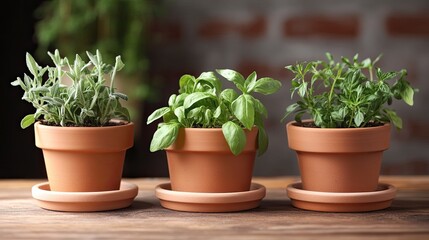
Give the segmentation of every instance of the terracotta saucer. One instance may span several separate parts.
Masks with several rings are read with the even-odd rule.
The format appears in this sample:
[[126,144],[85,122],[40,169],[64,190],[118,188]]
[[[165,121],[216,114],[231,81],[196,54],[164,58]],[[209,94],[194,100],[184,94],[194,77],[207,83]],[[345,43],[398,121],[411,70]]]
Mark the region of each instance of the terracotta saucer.
[[34,185],[32,188],[32,195],[34,199],[36,199],[38,206],[45,209],[57,211],[76,212],[86,212],[103,211],[124,208],[130,206],[138,193],[138,189],[137,185],[131,183],[121,182],[120,190],[114,191],[84,192],[64,192],[50,191],[49,182],[44,182]]
[[303,190],[301,182],[297,182],[289,185],[287,188],[287,194],[290,199],[293,206],[301,209],[326,212],[364,212],[384,209],[390,206],[396,193],[396,188],[391,185],[383,183],[379,183],[378,190],[371,192],[358,192],[348,193],[326,192],[309,191]]
[[156,197],[160,200],[161,205],[165,208],[173,210],[191,212],[232,212],[252,209],[258,207],[261,200],[265,197],[266,189],[263,185],[256,183],[252,183],[250,191],[238,192],[216,193],[171,191],[171,183],[165,183],[157,186],[155,190]]

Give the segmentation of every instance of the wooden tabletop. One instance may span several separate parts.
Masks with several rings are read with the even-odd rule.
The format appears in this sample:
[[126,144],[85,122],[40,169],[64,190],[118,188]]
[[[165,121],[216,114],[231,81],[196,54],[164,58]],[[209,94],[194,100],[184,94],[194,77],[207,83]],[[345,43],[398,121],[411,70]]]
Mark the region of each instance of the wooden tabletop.
[[399,190],[390,208],[366,213],[327,213],[302,210],[292,207],[284,189],[288,184],[298,180],[298,177],[254,178],[254,182],[262,184],[267,187],[267,194],[257,209],[232,213],[191,213],[174,211],[162,208],[154,194],[154,189],[157,184],[168,182],[168,179],[123,179],[139,185],[139,193],[132,205],[125,209],[101,212],[83,213],[57,212],[39,208],[31,196],[31,186],[47,180],[0,180],[0,239],[192,239],[332,239],[336,237],[344,239],[429,239],[429,176],[383,176],[379,181],[394,185]]

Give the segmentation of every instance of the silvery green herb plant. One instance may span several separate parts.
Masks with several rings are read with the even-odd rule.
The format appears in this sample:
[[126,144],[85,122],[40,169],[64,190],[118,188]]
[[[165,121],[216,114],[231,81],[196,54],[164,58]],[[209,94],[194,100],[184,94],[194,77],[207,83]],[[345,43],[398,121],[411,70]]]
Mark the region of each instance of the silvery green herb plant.
[[215,71],[223,77],[234,84],[238,91],[231,88],[223,89],[221,82],[214,72],[204,72],[197,78],[187,74],[182,76],[179,81],[179,90],[178,94],[172,94],[168,101],[168,106],[156,110],[147,118],[147,125],[158,119],[163,118],[163,122],[159,124],[157,129],[153,136],[150,147],[150,151],[154,152],[166,148],[172,144],[176,139],[180,128],[221,128],[224,136],[233,154],[238,155],[243,149],[246,143],[246,139],[244,129],[251,130],[255,125],[258,129],[258,155],[262,154],[266,151],[268,144],[268,137],[265,130],[263,121],[267,116],[267,110],[261,101],[254,96],[254,92],[266,95],[274,93],[280,89],[281,85],[280,81],[267,77],[257,79],[256,72],[251,73],[246,79],[238,72],[228,69],[220,69]]
[[[67,58],[62,58],[58,50],[53,53],[47,52],[55,66],[51,66],[41,67],[34,59],[31,54],[26,53],[26,63],[32,77],[24,74],[23,80],[19,77],[11,83],[14,86],[20,86],[24,91],[23,100],[31,103],[37,112],[28,115],[23,118],[21,122],[21,127],[25,129],[41,118],[44,124],[59,126],[107,126],[112,119],[120,119],[129,121],[130,117],[127,109],[121,105],[119,99],[128,100],[127,95],[115,91],[114,82],[116,72],[120,71],[124,66],[120,56],[116,56],[116,61],[114,65],[107,64],[103,62],[101,53],[97,50],[95,55],[87,51],[88,62],[83,61],[78,54],[72,64]],[[63,82],[66,76],[72,81],[68,85]]]
[[402,100],[412,107],[414,93],[419,90],[412,87],[406,79],[407,73],[405,69],[398,71],[385,72],[375,65],[380,60],[381,54],[374,60],[367,58],[362,61],[358,61],[358,53],[351,59],[342,57],[340,62],[336,62],[330,53],[326,53],[327,61],[312,61],[299,63],[285,67],[295,75],[291,82],[291,99],[296,92],[301,99],[287,107],[283,120],[290,114],[294,114],[297,122],[302,123],[301,119],[304,114],[310,115],[316,127],[329,128],[356,128],[381,125],[386,122],[392,122],[397,129],[402,129],[402,119],[388,105],[392,104],[393,99]]

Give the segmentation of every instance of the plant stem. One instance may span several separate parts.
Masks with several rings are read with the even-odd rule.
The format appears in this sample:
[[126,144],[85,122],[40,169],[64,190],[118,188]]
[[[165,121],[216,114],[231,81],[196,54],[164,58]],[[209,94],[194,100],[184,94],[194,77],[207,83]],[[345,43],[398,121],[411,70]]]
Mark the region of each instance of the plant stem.
[[373,81],[373,73],[372,68],[370,65],[369,70],[370,80]]
[[340,77],[342,70],[341,68],[340,68],[337,73],[337,76],[336,76],[332,85],[330,91],[328,99],[329,106],[331,106],[331,102],[332,96],[337,79]]

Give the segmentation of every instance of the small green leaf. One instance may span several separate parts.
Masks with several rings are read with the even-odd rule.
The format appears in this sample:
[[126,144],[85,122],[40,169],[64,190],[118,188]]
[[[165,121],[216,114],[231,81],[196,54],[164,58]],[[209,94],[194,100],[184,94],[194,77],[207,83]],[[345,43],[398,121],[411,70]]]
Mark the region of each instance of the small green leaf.
[[200,101],[205,99],[214,98],[214,96],[208,93],[202,92],[194,92],[196,93],[192,93],[187,96],[184,101],[183,106],[187,109],[194,105],[196,103]]
[[197,82],[206,82],[211,85],[212,88],[214,88],[216,93],[219,93],[221,89],[221,83],[214,73],[212,72],[204,72],[197,78]]
[[166,114],[170,112],[172,110],[168,107],[163,107],[161,108],[156,110],[149,116],[147,120],[147,124],[149,124],[158,119],[162,117]]
[[32,74],[33,76],[37,76],[38,68],[38,66],[36,62],[30,53],[26,53],[26,63],[28,68]]
[[23,85],[23,83],[21,79],[21,78],[18,77],[15,81],[11,82],[11,85],[14,86],[18,86]]
[[255,111],[259,113],[260,114],[262,114],[265,118],[268,117],[268,112],[267,110],[261,101],[253,97],[252,98],[254,104],[255,110]]
[[363,68],[367,68],[372,67],[372,63],[370,58],[366,58],[366,59],[361,62],[363,63],[361,63]]
[[[117,107],[114,113],[116,118],[118,118],[126,121],[130,121],[130,111],[129,113],[128,108],[124,107]],[[93,115],[96,117],[97,117],[97,115]]]
[[412,87],[408,84],[405,84],[404,89],[405,90],[401,91],[401,96],[404,101],[409,105],[411,106],[413,105],[413,101],[414,91]]
[[152,139],[150,146],[150,151],[153,152],[163,149],[164,149],[171,145],[176,139],[178,135],[179,129],[179,124],[177,123],[167,123],[160,125],[160,126],[155,132]]
[[225,78],[229,81],[233,82],[241,91],[244,91],[245,80],[243,76],[238,72],[233,70],[227,69],[217,69],[216,72]]
[[255,71],[251,73],[247,78],[245,82],[245,86],[247,90],[248,93],[252,92],[255,86],[256,86],[257,76],[256,72]]
[[258,126],[258,156],[260,156],[266,152],[268,148],[269,142],[268,136],[265,130],[262,126]]
[[34,114],[29,114],[25,116],[21,121],[20,125],[22,129],[24,129],[28,127],[34,123],[35,121],[35,119]]
[[241,153],[244,148],[246,144],[246,136],[243,129],[239,126],[233,122],[229,121],[222,125],[222,131],[231,151],[234,155],[237,155]]
[[168,102],[168,106],[170,106],[170,107],[174,105],[176,100],[177,95],[176,94],[172,94],[169,98]]
[[402,129],[403,123],[402,124],[402,119],[397,115],[395,111],[391,110],[386,108],[387,109],[383,109],[384,111],[387,115],[390,120],[397,129]]
[[180,123],[184,125],[186,116],[185,115],[185,108],[182,106],[179,107],[174,110],[174,114],[175,114],[179,122]]
[[231,89],[226,89],[222,91],[220,95],[221,99],[223,99],[230,103],[232,103],[238,96],[238,95],[235,90]]
[[126,94],[118,92],[115,92],[111,94],[116,97],[117,97],[126,101],[128,100],[128,96]]
[[254,89],[254,91],[265,95],[272,94],[276,92],[280,89],[281,85],[281,82],[277,80],[275,80],[271,78],[265,77],[266,78],[262,78],[256,81]]
[[304,97],[305,96],[307,92],[307,88],[308,84],[307,82],[303,82],[298,89],[298,93],[300,97]]
[[98,66],[99,64],[97,60],[96,56],[94,56],[91,52],[87,51],[86,52],[88,57],[94,66]]
[[299,104],[298,103],[294,103],[290,105],[286,108],[286,109],[285,113],[282,119],[281,120],[282,123],[284,120],[284,119],[288,118],[286,117],[295,111],[295,110],[299,108]]
[[120,56],[117,56],[115,60],[115,70],[118,71],[122,70],[125,65],[122,61]]
[[360,127],[361,125],[364,120],[364,116],[362,112],[360,111],[358,111],[354,118],[354,122],[356,125],[356,127]]
[[222,113],[222,108],[220,104],[215,110],[214,114],[213,112],[213,117],[217,119],[218,118],[220,117]]
[[180,89],[179,92],[182,93],[190,93],[194,85],[195,81],[195,77],[191,76],[192,75],[184,74],[179,80],[179,85]]
[[232,102],[231,106],[233,113],[237,118],[243,125],[246,128],[250,130],[253,127],[254,123],[254,107],[253,102],[250,95],[246,94],[244,94],[239,96],[236,100]]

